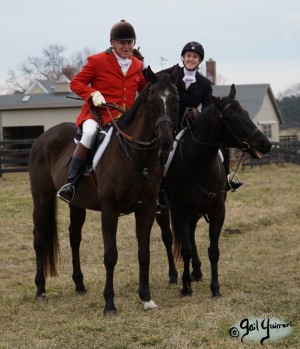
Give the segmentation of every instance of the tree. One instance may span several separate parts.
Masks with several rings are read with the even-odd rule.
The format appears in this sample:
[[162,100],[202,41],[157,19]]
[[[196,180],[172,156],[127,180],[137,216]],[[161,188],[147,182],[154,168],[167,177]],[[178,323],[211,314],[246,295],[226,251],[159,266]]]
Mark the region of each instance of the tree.
[[85,63],[87,56],[93,53],[91,49],[87,48],[72,55],[70,59],[65,58],[63,54],[65,48],[63,45],[51,44],[43,50],[42,56],[28,56],[26,60],[19,66],[19,73],[17,73],[13,70],[10,70],[8,74],[8,79],[6,79],[4,88],[9,94],[24,93],[35,80],[58,80],[66,67],[72,67],[74,73],[77,73]]
[[82,67],[86,62],[87,57],[95,53],[95,52],[96,51],[91,49],[87,47],[80,51],[79,51],[71,55],[70,59],[67,61],[69,66],[73,67],[75,73],[80,71]]
[[284,97],[292,97],[292,96],[296,97],[300,97],[300,83],[298,83],[293,85],[292,85],[287,88],[287,89],[282,92],[279,93],[278,98],[280,100],[284,99]]

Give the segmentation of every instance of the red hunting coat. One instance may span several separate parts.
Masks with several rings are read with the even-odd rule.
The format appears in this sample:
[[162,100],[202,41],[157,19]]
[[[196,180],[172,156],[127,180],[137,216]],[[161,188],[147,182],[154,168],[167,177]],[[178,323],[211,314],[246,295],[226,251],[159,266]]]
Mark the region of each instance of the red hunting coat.
[[[80,126],[86,119],[95,119],[90,113],[89,108],[92,103],[91,97],[91,93],[99,90],[107,102],[112,102],[127,110],[133,105],[136,96],[136,92],[140,93],[147,83],[142,73],[143,63],[135,57],[130,56],[132,62],[125,76],[122,71],[113,52],[110,50],[88,57],[87,63],[82,69],[72,80],[70,84],[71,90],[85,101],[82,107],[80,115],[76,118],[76,127]],[[103,126],[111,120],[106,108],[96,108],[101,115],[103,120]],[[117,110],[109,109],[114,118],[118,118],[120,114]]]

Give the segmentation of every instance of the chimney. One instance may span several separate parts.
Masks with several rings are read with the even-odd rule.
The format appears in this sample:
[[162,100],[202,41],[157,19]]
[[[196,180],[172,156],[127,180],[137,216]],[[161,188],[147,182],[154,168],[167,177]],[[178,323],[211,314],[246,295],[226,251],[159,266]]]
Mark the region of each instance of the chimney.
[[71,81],[74,75],[75,70],[74,69],[72,66],[69,65],[67,66],[66,67],[62,69],[62,73]]
[[206,62],[206,77],[211,81],[212,85],[216,85],[216,62],[212,59],[211,58],[207,61]]

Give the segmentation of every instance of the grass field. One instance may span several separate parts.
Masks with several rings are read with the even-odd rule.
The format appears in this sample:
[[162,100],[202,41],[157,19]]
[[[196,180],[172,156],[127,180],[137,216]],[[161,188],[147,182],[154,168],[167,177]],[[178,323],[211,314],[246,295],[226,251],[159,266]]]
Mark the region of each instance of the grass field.
[[[120,349],[153,348],[165,349],[208,348],[222,349],[245,348],[262,348],[258,341],[241,342],[240,338],[232,338],[229,334],[230,327],[244,319],[280,319],[292,325],[292,332],[284,338],[271,342],[264,342],[264,348],[300,348],[300,236],[299,232],[300,214],[300,166],[286,165],[281,167],[271,166],[244,170],[240,175],[245,184],[239,191],[228,195],[226,218],[220,241],[219,279],[223,297],[216,300],[211,298],[209,286],[210,280],[210,268],[207,254],[208,242],[207,224],[201,220],[198,225],[197,241],[203,266],[204,281],[194,284],[192,297],[180,297],[180,285],[168,285],[167,261],[159,229],[154,224],[151,239],[151,258],[150,281],[152,296],[159,308],[153,311],[145,312],[137,294],[138,278],[137,248],[134,232],[134,221],[132,215],[120,218],[118,230],[118,240],[119,258],[115,273],[115,300],[118,313],[117,317],[104,317],[102,313],[104,302],[102,295],[105,278],[104,274],[102,238],[98,213],[89,211],[83,232],[82,250],[82,265],[88,292],[85,296],[76,296],[71,275],[71,257],[68,239],[68,206],[59,201],[58,214],[61,260],[59,277],[47,280],[48,302],[35,302],[35,257],[32,245],[32,206],[28,178],[28,174],[8,174],[0,178],[1,235],[0,248],[0,349],[42,349],[97,348]],[[180,274],[183,268],[179,265]]]

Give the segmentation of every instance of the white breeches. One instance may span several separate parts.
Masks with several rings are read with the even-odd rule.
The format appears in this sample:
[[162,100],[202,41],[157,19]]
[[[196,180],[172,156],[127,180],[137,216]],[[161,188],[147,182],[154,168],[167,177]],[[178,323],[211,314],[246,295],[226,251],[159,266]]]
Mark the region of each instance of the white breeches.
[[93,143],[96,136],[96,135],[99,125],[95,120],[89,119],[85,121],[84,121],[82,125],[82,136],[80,142],[82,145],[89,149],[91,149]]

